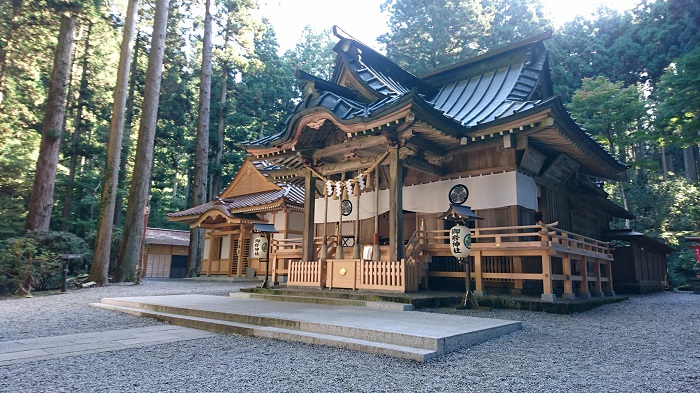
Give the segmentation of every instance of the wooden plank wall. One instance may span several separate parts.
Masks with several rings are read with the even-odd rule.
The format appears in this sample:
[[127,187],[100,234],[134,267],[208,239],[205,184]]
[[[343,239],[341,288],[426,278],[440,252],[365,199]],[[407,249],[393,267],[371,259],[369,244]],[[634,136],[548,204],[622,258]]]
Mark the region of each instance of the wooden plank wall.
[[171,261],[172,255],[188,255],[189,249],[183,246],[157,245],[156,244],[147,246],[146,252],[147,252],[144,269],[144,277],[161,278],[168,278],[170,274]]

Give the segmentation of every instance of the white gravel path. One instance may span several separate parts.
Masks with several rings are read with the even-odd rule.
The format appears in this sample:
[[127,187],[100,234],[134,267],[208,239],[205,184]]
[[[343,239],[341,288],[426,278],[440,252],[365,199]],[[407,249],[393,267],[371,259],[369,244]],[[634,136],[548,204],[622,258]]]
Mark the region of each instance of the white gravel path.
[[[459,311],[449,308],[433,309],[428,311],[524,321],[523,329],[515,333],[420,364],[393,358],[324,347],[247,337],[221,335],[211,338],[11,365],[0,367],[0,392],[348,392],[689,392],[700,393],[700,296],[687,293],[661,293],[647,296],[633,296],[628,301],[604,306],[582,314],[562,315],[513,310],[495,310],[491,312]],[[158,325],[156,321],[90,307],[88,303],[107,297],[194,293],[225,295],[245,285],[226,282],[198,282],[179,280],[146,280],[142,286],[120,285],[71,291],[66,294],[0,301],[0,342],[28,338]]]

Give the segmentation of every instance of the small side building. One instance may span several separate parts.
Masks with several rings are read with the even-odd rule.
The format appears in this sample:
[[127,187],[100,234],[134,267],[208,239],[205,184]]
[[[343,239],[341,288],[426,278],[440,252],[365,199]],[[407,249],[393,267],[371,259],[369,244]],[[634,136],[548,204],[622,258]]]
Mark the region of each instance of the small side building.
[[267,263],[251,258],[251,244],[255,224],[268,224],[273,226],[277,232],[272,235],[271,244],[274,249],[279,248],[282,243],[285,248],[298,249],[301,243],[303,227],[304,192],[302,188],[282,182],[270,182],[256,167],[250,160],[246,160],[229,184],[213,201],[183,211],[166,214],[169,221],[188,223],[191,229],[200,228],[204,230],[202,265],[200,274],[208,276],[250,277],[254,275],[265,275],[265,269],[277,281],[277,273],[286,275],[288,261],[273,252],[275,259]]
[[143,272],[143,277],[154,278],[184,278],[189,250],[189,231],[158,228],[149,228],[146,229],[146,239]]
[[615,280],[615,292],[620,293],[632,293],[641,294],[666,290],[668,286],[667,263],[667,255],[675,250],[660,241],[638,232],[627,229],[619,230],[611,230],[603,232],[603,238],[611,243],[613,256],[615,262],[612,266],[612,275]]

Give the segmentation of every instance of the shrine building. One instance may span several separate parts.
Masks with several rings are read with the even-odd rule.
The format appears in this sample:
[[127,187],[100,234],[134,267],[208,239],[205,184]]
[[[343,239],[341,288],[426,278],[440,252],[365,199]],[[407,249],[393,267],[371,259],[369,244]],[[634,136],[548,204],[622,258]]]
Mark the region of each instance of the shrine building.
[[[417,78],[379,53],[336,28],[337,52],[334,72],[329,81],[298,71],[303,97],[279,133],[240,144],[249,155],[237,176],[214,202],[169,215],[170,219],[206,229],[202,274],[242,275],[247,267],[272,274],[272,281],[292,287],[338,288],[394,291],[451,290],[464,288],[465,268],[450,251],[449,229],[459,221],[471,227],[471,286],[479,296],[488,293],[536,294],[546,301],[565,298],[613,295],[612,249],[602,236],[614,218],[631,219],[635,216],[609,200],[602,184],[624,179],[626,166],[615,159],[571,118],[560,98],[553,94],[547,51],[543,43],[552,33],[541,34]],[[271,223],[277,233],[271,234],[269,263],[250,260],[250,241],[255,223]]]

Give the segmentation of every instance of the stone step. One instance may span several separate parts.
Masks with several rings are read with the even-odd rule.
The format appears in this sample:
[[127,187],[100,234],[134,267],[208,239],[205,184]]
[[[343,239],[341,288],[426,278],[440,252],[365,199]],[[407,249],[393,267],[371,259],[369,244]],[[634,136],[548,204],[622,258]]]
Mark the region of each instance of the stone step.
[[521,327],[521,322],[442,314],[364,307],[267,300],[242,296],[229,297],[206,295],[167,295],[159,296],[120,298],[106,298],[94,306],[155,318],[181,326],[204,329],[218,332],[267,337],[333,346],[421,361],[513,332]]
[[322,304],[342,306],[349,306],[362,307],[400,311],[411,311],[415,308],[410,304],[390,302],[362,300],[348,299],[327,297],[307,296],[299,296],[284,294],[245,293],[241,292],[236,293],[231,293],[229,297],[238,297],[287,302],[298,302],[314,304]]
[[233,334],[275,339],[317,345],[322,345],[351,350],[423,362],[440,354],[434,349],[425,349],[366,340],[334,335],[268,326],[253,325],[208,318],[196,317],[178,314],[154,311],[131,307],[127,307],[110,304],[96,303],[91,305],[97,307],[121,312],[133,315],[152,318],[175,325],[225,334]]
[[[260,326],[273,327],[318,333],[328,333],[349,338],[364,339],[371,336],[373,341],[389,344],[401,345],[410,342],[419,348],[437,350],[440,345],[438,340],[429,338],[365,328],[355,328],[324,323],[304,322],[292,319],[267,317],[240,313],[224,312],[194,308],[176,307],[167,305],[113,298],[105,298],[97,305],[102,306],[109,305],[144,311],[151,311],[159,313],[231,322],[248,326]],[[264,302],[260,307],[271,304],[266,301],[258,300]]]
[[411,298],[404,296],[400,293],[394,294],[366,293],[352,291],[313,290],[278,288],[269,289],[263,288],[245,288],[240,291],[246,293],[281,295],[308,297],[317,297],[341,299],[359,300],[368,301],[386,302],[404,304],[411,304]]
[[[397,304],[400,306],[385,306],[390,309],[397,308],[407,310],[423,308],[431,308],[453,306],[460,304],[463,297],[463,293],[453,292],[446,292],[436,293],[426,296],[413,296],[400,293],[393,293],[371,292],[318,289],[301,289],[297,288],[293,289],[283,287],[267,288],[257,288],[243,288],[239,292],[251,294],[262,294],[286,296],[332,299],[341,299],[356,300],[370,302],[378,302],[392,304]],[[400,305],[409,305],[413,307],[403,307]]]

